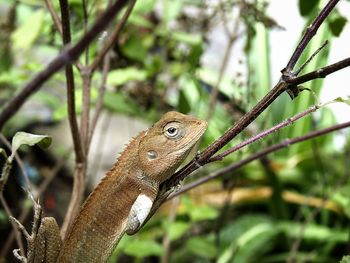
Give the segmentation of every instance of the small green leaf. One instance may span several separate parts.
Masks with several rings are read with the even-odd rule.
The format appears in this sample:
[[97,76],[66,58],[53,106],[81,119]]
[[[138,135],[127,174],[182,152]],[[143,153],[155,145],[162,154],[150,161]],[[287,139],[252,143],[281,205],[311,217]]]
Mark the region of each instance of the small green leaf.
[[140,110],[139,106],[125,95],[122,93],[106,92],[104,98],[104,107],[113,112],[118,112],[125,113],[131,115],[135,115],[139,114]]
[[335,99],[332,101],[346,103],[348,105],[350,105],[350,97],[345,98],[341,97],[339,97]]
[[189,223],[185,222],[175,222],[169,225],[171,226],[169,227],[168,228],[169,239],[172,241],[176,240],[179,238],[189,229],[190,225]]
[[133,59],[143,63],[145,61],[147,54],[147,50],[140,36],[131,36],[122,47],[122,51],[124,55],[131,59]]
[[152,11],[156,2],[155,0],[144,0],[140,1],[137,1],[133,10],[133,13],[147,13]]
[[26,145],[31,146],[38,144],[37,145],[42,148],[48,148],[51,143],[51,137],[50,137],[46,135],[37,135],[24,132],[17,132],[14,136],[12,140],[12,157],[16,152],[22,145]]
[[141,258],[154,255],[155,256],[161,256],[163,252],[163,249],[161,245],[152,240],[136,240],[136,239],[126,245],[124,252],[129,255]]
[[176,31],[171,34],[171,36],[174,40],[185,43],[191,45],[198,45],[202,43],[202,37],[198,34],[189,33],[181,31]]
[[217,249],[215,245],[204,237],[193,237],[186,242],[186,247],[194,254],[200,256],[204,258],[214,258],[217,254]]
[[167,22],[169,22],[177,18],[181,12],[181,11],[183,7],[184,1],[180,0],[175,0],[177,1],[166,1],[164,5],[165,7],[164,13],[164,17]]
[[350,256],[343,256],[342,260],[338,263],[350,263]]
[[210,206],[206,205],[198,207],[189,211],[190,215],[192,221],[199,221],[208,220],[212,220],[218,217],[219,214],[217,210],[214,208]]
[[347,22],[347,19],[344,17],[340,15],[337,15],[335,18],[331,19],[331,20],[328,24],[331,31],[334,36],[339,37],[344,27]]
[[130,81],[142,81],[146,79],[147,75],[145,70],[142,70],[135,67],[127,67],[129,68],[120,69],[111,71],[108,75],[108,79],[107,81],[108,85],[112,85],[116,86],[118,85],[122,85]]
[[183,90],[181,90],[179,96],[178,106],[178,110],[183,113],[186,114],[191,110],[191,107],[189,103],[184,94]]
[[39,9],[39,10],[35,12],[24,21],[22,25],[16,29],[12,35],[13,45],[15,49],[29,49],[37,38],[38,37],[42,27],[44,20],[45,12],[41,9]]
[[307,16],[316,8],[319,3],[319,0],[299,0],[299,10],[301,15],[305,17],[306,16]]

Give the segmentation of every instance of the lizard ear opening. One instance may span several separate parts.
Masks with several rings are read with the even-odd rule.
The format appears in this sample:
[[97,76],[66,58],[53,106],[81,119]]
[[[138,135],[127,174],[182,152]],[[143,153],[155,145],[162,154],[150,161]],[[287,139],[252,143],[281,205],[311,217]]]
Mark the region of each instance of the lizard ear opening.
[[150,160],[151,161],[156,159],[158,155],[155,151],[151,150],[149,151],[147,151],[147,156],[149,161]]

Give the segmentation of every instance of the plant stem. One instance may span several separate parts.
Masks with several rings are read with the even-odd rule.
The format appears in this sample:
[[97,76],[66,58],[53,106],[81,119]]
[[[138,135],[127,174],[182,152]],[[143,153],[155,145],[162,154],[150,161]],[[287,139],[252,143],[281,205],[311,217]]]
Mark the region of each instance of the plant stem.
[[339,1],[340,0],[330,0],[315,19],[307,28],[305,33],[291,57],[285,69],[286,72],[291,72],[299,59],[301,55],[310,41],[317,32],[317,31],[321,25],[335,6]]
[[15,97],[7,102],[0,114],[0,131],[4,127],[5,123],[17,112],[28,98],[41,88],[42,84],[58,71],[64,66],[73,62],[83,53],[85,49],[96,37],[111,21],[115,17],[128,1],[129,0],[118,0],[107,9],[105,11],[86,34],[73,46],[64,50],[54,59],[28,83],[21,90]]

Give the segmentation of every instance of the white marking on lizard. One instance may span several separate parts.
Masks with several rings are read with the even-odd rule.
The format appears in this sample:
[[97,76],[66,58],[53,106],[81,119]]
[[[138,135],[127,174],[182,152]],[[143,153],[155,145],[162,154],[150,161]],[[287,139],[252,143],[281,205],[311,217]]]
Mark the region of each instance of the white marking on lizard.
[[126,230],[126,233],[130,235],[136,233],[139,228],[140,228],[147,217],[150,211],[153,204],[152,200],[147,196],[143,194],[140,194],[137,198],[132,206],[129,214],[128,219]]

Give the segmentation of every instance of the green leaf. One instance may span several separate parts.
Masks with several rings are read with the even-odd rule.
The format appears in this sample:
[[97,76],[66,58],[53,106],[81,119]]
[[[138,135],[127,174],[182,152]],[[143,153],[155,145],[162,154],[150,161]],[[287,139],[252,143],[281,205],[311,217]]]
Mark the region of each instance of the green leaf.
[[136,115],[139,114],[140,110],[139,106],[133,101],[127,97],[122,93],[106,92],[104,98],[104,106],[109,110],[113,112],[119,112],[128,114],[132,115]]
[[189,251],[196,255],[200,256],[204,258],[209,258],[207,259],[214,258],[217,254],[217,249],[215,245],[210,241],[204,237],[193,237],[186,242],[186,246]]
[[175,222],[171,224],[167,227],[168,229],[169,239],[172,241],[176,240],[182,236],[190,227],[190,224],[186,222]]
[[177,18],[181,11],[184,3],[183,4],[183,0],[178,0],[174,1],[166,1],[164,4],[165,9],[164,12],[164,17],[167,23]]
[[299,10],[301,15],[304,16],[304,17],[309,15],[317,6],[319,2],[319,0],[299,0]]
[[42,25],[44,21],[45,12],[41,9],[38,10],[31,15],[16,29],[12,35],[12,39],[14,48],[17,49],[29,49],[37,38],[38,37],[42,27]]
[[142,63],[145,61],[147,54],[147,50],[144,45],[141,38],[138,36],[131,36],[122,47],[121,51],[122,49],[123,54],[131,59],[133,59]]
[[350,263],[350,256],[343,256],[342,260],[338,263]]
[[155,0],[143,0],[141,1],[136,1],[136,3],[133,9],[133,13],[147,13],[152,11],[156,2]]
[[171,34],[171,36],[174,40],[185,43],[191,45],[198,45],[202,43],[202,37],[198,34],[189,33],[181,31],[176,31]]
[[125,84],[126,83],[130,81],[142,81],[146,79],[147,75],[145,70],[142,70],[135,67],[127,67],[129,68],[120,69],[111,71],[108,75],[108,79],[107,81],[108,85],[116,86]]
[[129,255],[141,258],[143,257],[152,256],[161,256],[163,252],[163,249],[161,245],[152,240],[136,240],[136,239],[126,245],[124,252]]
[[191,110],[191,107],[189,103],[184,94],[183,90],[181,90],[179,95],[178,110],[183,113],[186,114]]
[[329,23],[328,24],[331,31],[334,36],[339,37],[344,27],[347,22],[347,19],[344,17],[338,14],[335,18],[331,19]]
[[19,148],[23,145],[25,145],[32,146],[37,144],[38,146],[42,148],[46,148],[50,146],[52,140],[50,136],[44,135],[37,135],[24,132],[17,132],[14,136],[12,140],[12,155],[10,156],[14,156],[14,155]]
[[190,216],[192,221],[199,221],[208,220],[212,220],[217,218],[219,214],[217,210],[213,207],[206,205],[202,205],[204,206],[196,207],[189,211]]
[[335,99],[332,101],[346,103],[348,105],[350,105],[350,97],[345,98],[343,97],[339,97]]

